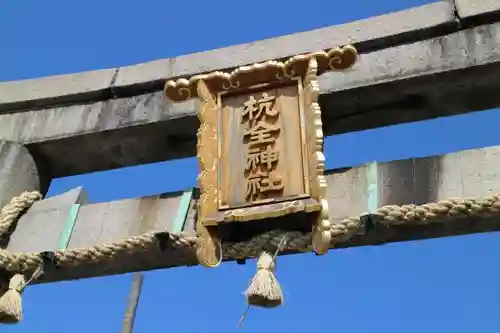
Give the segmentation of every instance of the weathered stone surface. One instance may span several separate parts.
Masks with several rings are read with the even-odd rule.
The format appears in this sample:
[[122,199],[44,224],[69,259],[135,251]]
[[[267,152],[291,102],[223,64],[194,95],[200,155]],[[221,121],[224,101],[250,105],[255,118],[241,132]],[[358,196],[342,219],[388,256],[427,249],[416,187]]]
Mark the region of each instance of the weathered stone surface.
[[325,133],[331,134],[421,120],[493,108],[500,106],[500,98],[496,92],[500,89],[500,23],[476,27],[436,38],[364,54],[354,69],[344,73],[329,73],[320,77],[319,82],[323,93],[321,97]]
[[114,87],[119,87],[143,83],[172,77],[187,76],[264,61],[270,59],[277,59],[346,44],[355,44],[361,51],[385,46],[391,43],[390,39],[403,39],[409,41],[421,39],[434,33],[445,24],[454,24],[453,6],[447,2],[442,1],[397,12],[335,26],[274,38],[203,52],[131,66],[119,68]]
[[496,12],[500,13],[500,1],[496,0],[454,0],[458,15],[462,19],[470,18],[470,17],[489,14]]
[[[87,248],[97,244],[106,244],[118,240],[148,232],[158,232],[166,230],[172,230],[174,221],[178,210],[180,206],[181,196],[170,195],[166,197],[158,196],[145,197],[138,199],[127,199],[119,201],[107,202],[81,206],[78,216],[79,221],[86,221],[83,223],[76,223],[72,233],[69,248]],[[106,222],[102,223],[104,219]]]
[[81,186],[67,192],[36,202],[20,219],[17,226],[8,243],[7,250],[14,252],[31,252],[54,251],[59,250],[58,246],[61,235],[65,228],[73,204],[88,204],[88,195]]
[[[423,41],[389,48],[362,55],[358,64],[351,70],[344,73],[332,73],[321,76],[319,81],[322,94],[320,98],[323,114],[324,134],[328,135],[444,116],[497,107],[500,103],[500,39],[500,23],[478,27]],[[191,156],[195,156],[198,121],[196,115],[197,100],[175,104],[167,103],[161,91],[128,98],[122,98],[87,104],[0,115],[0,139],[16,141],[27,143],[31,150],[47,161],[55,177],[63,176]]]
[[36,79],[8,82],[0,82],[0,112],[10,111],[25,108],[34,108],[48,104],[64,104],[69,102],[82,101],[91,101],[103,96],[108,89],[108,96],[110,93],[110,87],[118,69],[106,69],[104,70],[92,71],[73,74],[55,76]]
[[332,72],[322,75],[319,79],[323,94],[337,91],[354,89],[364,86],[372,86],[390,81],[401,81],[426,74],[445,72],[451,69],[458,69],[482,65],[500,60],[500,32],[500,23],[487,26],[482,26],[447,35],[410,44],[385,49],[363,55],[353,69],[339,73]]
[[194,100],[183,104],[172,105],[165,102],[162,92],[158,92],[129,98],[110,100],[82,105],[78,105],[10,114],[0,115],[0,138],[27,143],[31,150],[44,159],[55,177],[116,168],[124,166],[192,156],[195,143],[195,134],[198,123],[195,113]]
[[23,192],[37,190],[43,194],[47,191],[50,180],[49,176],[45,173],[42,166],[35,160],[26,147],[18,143],[10,142],[0,141],[0,207],[2,207],[11,201],[13,197],[19,196]]

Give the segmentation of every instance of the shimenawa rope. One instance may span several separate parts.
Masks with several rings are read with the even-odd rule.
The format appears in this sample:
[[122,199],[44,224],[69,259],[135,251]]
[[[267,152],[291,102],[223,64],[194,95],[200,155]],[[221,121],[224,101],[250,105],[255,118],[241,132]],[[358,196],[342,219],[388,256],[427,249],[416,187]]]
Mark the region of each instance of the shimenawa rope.
[[[377,217],[378,223],[388,227],[406,224],[424,225],[429,223],[444,222],[469,216],[488,217],[500,214],[500,195],[496,194],[485,198],[466,198],[443,200],[418,206],[414,205],[390,205],[382,207],[372,214]],[[147,233],[142,235],[131,237],[117,242],[80,249],[68,249],[54,252],[60,267],[67,267],[95,263],[108,263],[127,255],[144,251],[157,246],[157,241],[154,233]],[[273,230],[256,237],[248,242],[244,242],[223,244],[225,258],[239,259],[257,256],[265,245],[270,244],[278,246],[285,232],[280,230]],[[44,261],[40,253],[13,253],[0,248],[0,269],[13,273],[33,272],[40,269],[43,265]],[[20,215],[36,201],[42,197],[39,192],[25,192],[3,208],[0,215],[0,237],[5,236]],[[349,217],[333,225],[331,229],[334,244],[342,242],[344,237],[353,234],[362,226],[362,219],[365,214]],[[311,233],[287,232],[287,242],[283,249],[287,251],[310,251]],[[196,245],[196,235],[181,233],[170,233],[168,236],[172,247],[178,249],[194,249]],[[23,290],[13,286],[9,290]]]
[[[23,272],[17,272],[11,277],[9,281],[2,281],[3,288],[0,288],[0,323],[9,324],[17,323],[22,320],[22,301],[21,294],[26,286],[31,282],[38,278],[43,272],[43,264],[40,264],[27,281],[26,280]],[[13,226],[22,213],[28,209],[35,202],[43,197],[38,191],[32,192],[24,192],[18,197],[13,198],[10,203],[3,207],[0,213],[0,239],[7,237]]]

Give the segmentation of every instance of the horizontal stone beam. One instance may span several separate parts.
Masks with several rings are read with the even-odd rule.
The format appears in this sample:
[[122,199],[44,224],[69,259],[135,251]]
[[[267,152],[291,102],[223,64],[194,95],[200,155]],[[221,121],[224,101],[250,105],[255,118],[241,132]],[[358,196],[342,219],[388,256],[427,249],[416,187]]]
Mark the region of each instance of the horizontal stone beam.
[[12,111],[110,99],[119,96],[137,95],[146,91],[160,90],[165,79],[195,75],[200,73],[232,68],[272,59],[278,59],[344,44],[354,44],[362,54],[392,46],[406,44],[456,31],[463,26],[462,21],[467,21],[467,26],[483,24],[485,16],[491,22],[498,21],[500,17],[500,6],[496,0],[443,0],[434,3],[344,24],[238,45],[130,66],[11,82],[0,82],[0,111],[7,112]]
[[[436,156],[372,164],[357,167],[333,170],[327,172],[329,206],[332,223],[337,223],[347,217],[359,215],[384,205],[422,204],[457,197],[487,197],[500,192],[500,178],[497,173],[500,162],[500,146]],[[169,231],[193,233],[194,227],[196,194],[189,199],[190,192],[180,192],[142,198],[92,204],[86,204],[86,198],[79,188],[67,193],[38,202],[21,218],[6,249],[16,252],[36,252],[66,248],[86,248],[116,241],[148,232]],[[499,217],[486,219],[475,216],[426,226],[404,225],[389,228],[377,227],[372,231],[357,235],[339,246],[344,247],[381,244],[420,239],[451,236],[500,230]],[[163,252],[155,248],[136,256],[132,255],[122,262],[103,265],[89,264],[48,273],[43,282],[65,280],[179,266],[197,265],[194,254],[181,250]]]
[[7,112],[26,109],[110,99],[117,96],[136,95],[146,91],[161,90],[165,80],[219,70],[233,68],[267,60],[284,58],[294,55],[326,49],[345,44],[355,44],[360,51],[365,52],[394,45],[412,42],[439,35],[457,28],[452,4],[443,1],[350,23],[243,44],[125,67],[13,82],[0,83],[0,111]]
[[53,178],[187,157],[195,156],[197,120],[196,116],[197,100],[176,104],[167,103],[161,91],[165,79],[232,67],[273,58],[279,58],[347,43],[355,44],[362,55],[358,63],[351,71],[322,75],[320,81],[324,134],[330,135],[493,108],[500,105],[500,77],[499,73],[500,45],[500,23],[474,27],[474,22],[497,13],[495,3],[486,1],[480,7],[473,2],[456,1],[458,10],[471,27],[466,29],[456,16],[453,1],[444,1],[346,24],[205,52],[128,67],[32,80],[0,83],[0,140],[12,141],[26,144],[40,165],[45,165]]
[[[492,108],[500,106],[500,47],[500,22],[464,30],[446,35],[409,44],[395,46],[363,54],[352,70],[342,73],[329,73],[321,76],[319,80],[321,91],[320,102],[323,113],[324,135],[329,135],[445,116]],[[184,103],[171,104],[166,101],[161,91],[132,97],[121,98],[81,105],[75,105],[0,115],[0,139],[26,143],[33,155],[44,161],[55,177],[59,177],[186,157],[194,156],[196,152],[196,130],[199,124],[196,116],[197,100],[191,100]]]
[[500,2],[496,0],[453,0],[456,8],[456,13],[459,19],[467,24],[467,23],[472,22],[476,24],[480,24],[486,22],[490,22],[494,20],[498,20],[500,16]]

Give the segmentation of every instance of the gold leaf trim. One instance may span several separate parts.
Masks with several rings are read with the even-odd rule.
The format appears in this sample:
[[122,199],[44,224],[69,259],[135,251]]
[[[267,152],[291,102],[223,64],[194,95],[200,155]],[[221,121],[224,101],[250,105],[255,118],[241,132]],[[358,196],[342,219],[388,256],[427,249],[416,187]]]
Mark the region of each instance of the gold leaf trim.
[[[200,126],[197,132],[197,157],[200,169],[200,172],[197,179],[200,190],[200,198],[198,204],[198,213],[199,217],[196,223],[196,231],[199,238],[197,245],[196,255],[200,264],[206,267],[216,267],[220,264],[222,256],[222,249],[220,240],[215,230],[210,231],[204,224],[203,221],[217,212],[218,191],[217,186],[218,172],[217,168],[218,164],[217,144],[218,136],[218,106],[214,96],[203,80],[198,80],[196,86],[197,95],[201,101],[197,115],[200,122]],[[188,92],[185,80],[181,88],[180,92]]]
[[199,214],[202,221],[204,217],[214,215],[217,211],[217,173],[218,159],[217,144],[218,136],[217,132],[218,120],[218,115],[217,111],[218,107],[214,97],[203,80],[199,80],[197,86],[197,93],[201,100],[201,104],[199,109],[198,116],[200,122],[200,126],[197,132],[197,157],[200,169],[198,177],[198,184],[200,188],[200,195]]
[[276,60],[272,60],[239,67],[229,72],[215,71],[210,73],[195,75],[189,78],[180,78],[176,80],[168,80],[165,85],[164,90],[166,97],[173,102],[181,102],[189,99],[198,97],[198,90],[197,83],[201,80],[203,80],[211,92],[215,93],[232,89],[247,87],[263,83],[285,80],[297,76],[304,76],[307,72],[309,61],[312,57],[316,59],[318,66],[317,71],[318,75],[328,71],[337,70],[344,70],[353,66],[357,60],[358,56],[356,48],[350,44],[345,46],[333,48],[327,51],[322,51],[305,54],[296,55],[281,61]]
[[310,211],[314,211],[315,206],[308,207],[304,201],[300,200],[290,201],[276,204],[272,204],[262,207],[252,207],[241,209],[235,209],[227,212],[223,218],[225,222],[246,222],[248,221],[279,217],[308,210]]
[[[311,197],[321,203],[321,209],[316,222],[313,228],[313,235],[312,239],[314,251],[318,254],[323,254],[327,252],[330,246],[331,240],[329,213],[327,197],[327,183],[324,176],[325,162],[325,158],[323,152],[323,146],[324,140],[322,128],[321,111],[318,101],[319,95],[319,87],[317,82],[318,62],[314,56],[309,61],[307,72],[304,78],[304,98],[307,123],[306,127],[307,149],[309,156],[309,169],[311,173],[310,190]],[[332,56],[329,61],[337,65],[341,63],[334,59],[338,56]],[[332,51],[332,54],[341,54],[336,51]]]

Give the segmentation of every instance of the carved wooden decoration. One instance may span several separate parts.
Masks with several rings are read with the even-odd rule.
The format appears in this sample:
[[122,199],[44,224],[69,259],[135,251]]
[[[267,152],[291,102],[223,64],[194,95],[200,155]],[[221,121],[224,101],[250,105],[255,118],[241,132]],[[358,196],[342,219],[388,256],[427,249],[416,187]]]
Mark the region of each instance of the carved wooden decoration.
[[218,174],[218,106],[215,98],[211,93],[203,80],[197,81],[197,93],[201,103],[198,114],[200,125],[197,134],[197,153],[200,169],[200,173],[198,177],[198,183],[201,195],[199,202],[198,217],[196,229],[199,237],[199,243],[197,247],[197,256],[201,264],[207,267],[215,267],[219,265],[222,259],[222,251],[220,239],[214,231],[207,228],[203,222],[216,214],[218,210],[217,206],[218,196],[217,186]]
[[[222,260],[222,240],[245,237],[244,233],[253,233],[274,228],[300,228],[305,225],[308,231],[312,231],[312,247],[316,253],[323,254],[327,252],[331,243],[329,214],[324,173],[323,137],[317,76],[327,71],[347,69],[353,65],[357,59],[356,49],[349,45],[341,48],[295,56],[283,61],[270,61],[240,67],[230,72],[214,72],[167,82],[165,86],[165,94],[171,101],[178,102],[197,97],[201,101],[198,116],[201,124],[197,134],[197,144],[200,173],[198,179],[201,194],[199,204],[196,230],[200,240],[196,254],[201,264],[207,267],[216,267]],[[283,218],[301,215],[297,225]],[[226,226],[239,224],[237,235]]]
[[316,58],[312,57],[309,62],[306,74],[303,81],[304,85],[304,101],[306,121],[307,145],[306,149],[308,156],[308,167],[311,174],[310,189],[310,195],[320,203],[321,209],[316,223],[314,227],[312,241],[314,250],[319,254],[323,254],[327,252],[331,243],[331,233],[327,231],[331,228],[329,217],[329,210],[326,191],[327,185],[324,175],[325,158],[323,152],[323,145],[324,141],[322,128],[321,111],[318,101],[319,95],[319,87],[316,78],[317,78],[318,64]]

